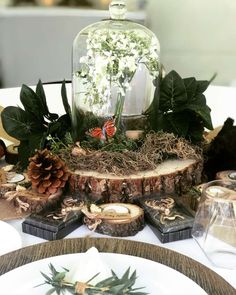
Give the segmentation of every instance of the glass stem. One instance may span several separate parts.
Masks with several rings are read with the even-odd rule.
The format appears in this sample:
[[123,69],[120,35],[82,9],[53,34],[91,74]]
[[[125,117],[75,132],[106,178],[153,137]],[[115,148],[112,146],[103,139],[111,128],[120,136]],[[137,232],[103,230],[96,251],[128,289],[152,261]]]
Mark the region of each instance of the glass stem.
[[116,126],[119,132],[121,122],[121,118],[124,105],[125,100],[125,96],[120,93],[119,92],[117,99],[116,109],[115,114]]

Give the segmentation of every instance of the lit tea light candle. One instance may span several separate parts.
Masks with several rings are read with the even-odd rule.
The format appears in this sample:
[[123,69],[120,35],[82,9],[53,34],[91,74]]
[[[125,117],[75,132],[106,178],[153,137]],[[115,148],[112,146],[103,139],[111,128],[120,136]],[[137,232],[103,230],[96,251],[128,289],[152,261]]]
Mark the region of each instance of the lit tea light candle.
[[211,197],[221,198],[228,201],[235,201],[236,199],[236,192],[233,190],[228,188],[217,186],[213,186],[206,189],[206,194],[207,194]]
[[230,179],[235,180],[236,180],[236,171],[234,172],[233,172],[228,175]]
[[105,207],[103,211],[104,212],[111,211],[121,214],[127,214],[129,213],[129,209],[127,207],[120,205],[109,205]]
[[227,189],[223,188],[225,187],[216,186],[212,186],[208,188],[207,187],[206,192],[207,194],[212,197],[223,197],[227,195],[228,194]]
[[125,134],[126,134],[126,137],[133,140],[137,140],[143,137],[144,133],[144,131],[142,130],[127,130]]

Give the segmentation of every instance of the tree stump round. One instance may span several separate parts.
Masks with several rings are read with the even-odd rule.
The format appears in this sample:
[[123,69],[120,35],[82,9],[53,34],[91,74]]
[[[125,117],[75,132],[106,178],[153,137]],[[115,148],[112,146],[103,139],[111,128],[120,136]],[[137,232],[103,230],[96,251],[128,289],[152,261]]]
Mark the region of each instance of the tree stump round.
[[138,172],[130,175],[122,176],[118,176],[110,174],[103,174],[93,171],[83,171],[79,170],[73,171],[69,183],[71,193],[79,194],[83,198],[88,198],[94,201],[101,199],[104,203],[117,202],[131,203],[136,199],[141,197],[150,195],[154,193],[173,194],[179,195],[185,192],[193,186],[201,183],[201,177],[203,166],[203,161],[191,159],[185,160],[168,160],[159,165],[155,170]]

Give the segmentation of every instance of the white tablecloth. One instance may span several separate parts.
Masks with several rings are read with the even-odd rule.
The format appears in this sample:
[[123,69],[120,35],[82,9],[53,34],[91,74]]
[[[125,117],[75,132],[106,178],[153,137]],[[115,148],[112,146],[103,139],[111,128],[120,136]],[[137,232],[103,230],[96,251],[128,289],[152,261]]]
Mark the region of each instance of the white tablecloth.
[[[236,270],[230,270],[214,267],[209,261],[193,239],[189,239],[181,241],[178,241],[166,244],[161,244],[159,240],[147,225],[143,230],[133,237],[128,237],[127,239],[145,242],[164,247],[178,252],[188,256],[198,261],[215,271],[236,288]],[[229,116],[236,120],[236,88],[229,88],[225,87],[211,86],[206,92],[207,102],[212,110],[212,117],[214,126],[222,125],[226,118]],[[59,113],[64,113],[60,95],[60,85],[46,85],[45,89],[49,107],[51,111],[56,111]],[[19,104],[19,96],[20,88],[12,88],[10,89],[0,89],[0,105],[5,106]],[[7,223],[11,225],[20,233],[22,240],[22,247],[38,243],[45,242],[45,240],[21,232],[21,225],[22,221],[16,220],[12,220]],[[89,231],[85,226],[81,226],[73,232],[67,236],[67,238],[84,237],[88,235],[92,237],[105,237],[103,236]],[[69,83],[67,86],[69,99],[71,96],[71,86]]]
[[[236,87],[211,86],[206,90],[205,94],[207,101],[208,106],[212,109],[211,114],[214,128],[215,127],[222,125],[227,118],[230,117],[236,120]],[[44,85],[47,98],[48,105],[50,110],[58,112],[60,114],[64,113],[64,109],[62,104],[60,90],[61,84],[53,84],[49,85]],[[4,107],[6,106],[18,104],[21,105],[19,98],[20,90],[20,86],[15,88],[10,88],[0,89],[0,105]],[[70,102],[71,94],[71,84],[67,84],[67,89],[68,99]]]

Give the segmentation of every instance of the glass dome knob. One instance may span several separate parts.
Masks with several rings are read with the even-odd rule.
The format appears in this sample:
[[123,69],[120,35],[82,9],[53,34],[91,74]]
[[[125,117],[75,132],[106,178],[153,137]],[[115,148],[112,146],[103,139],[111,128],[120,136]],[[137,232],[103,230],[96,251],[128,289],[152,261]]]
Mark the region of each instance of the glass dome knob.
[[111,19],[125,19],[125,16],[127,9],[125,1],[121,0],[112,0],[110,4],[109,8]]

